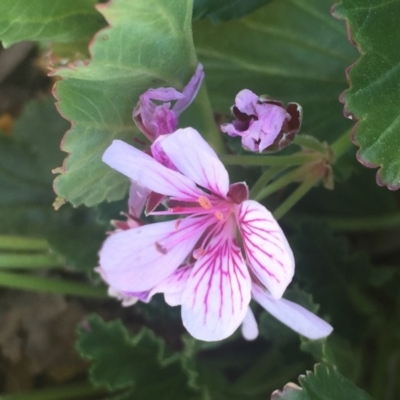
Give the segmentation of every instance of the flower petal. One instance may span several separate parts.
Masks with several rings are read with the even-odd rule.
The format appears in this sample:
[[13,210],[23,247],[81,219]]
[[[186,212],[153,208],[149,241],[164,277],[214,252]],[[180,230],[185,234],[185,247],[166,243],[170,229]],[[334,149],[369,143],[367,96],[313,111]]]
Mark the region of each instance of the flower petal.
[[252,200],[247,200],[237,207],[237,220],[243,240],[243,244],[249,266],[261,284],[265,286],[275,298],[280,298],[293,277],[294,271],[294,259],[293,254],[284,234],[277,222],[269,211],[263,206],[257,202]]
[[227,171],[215,152],[195,129],[190,128],[180,129],[170,135],[161,138],[160,145],[168,157],[171,161],[181,173],[191,179],[199,185],[208,189],[215,194],[225,198],[229,188],[229,177]]
[[184,88],[182,93],[184,97],[176,102],[172,109],[178,116],[190,105],[196,96],[201,86],[202,82],[204,78],[203,66],[199,63],[194,74],[187,85]]
[[268,293],[257,285],[254,285],[252,291],[254,299],[273,316],[296,332],[310,339],[315,340],[323,338],[329,335],[333,330],[332,326],[327,323],[316,315],[297,304],[285,299],[275,299]]
[[258,328],[257,322],[253,313],[250,307],[249,307],[245,317],[243,321],[241,329],[243,337],[247,340],[250,341],[255,340],[258,336],[259,333]]
[[116,170],[127,176],[138,184],[160,194],[178,197],[181,199],[190,199],[197,198],[203,193],[196,186],[192,180],[175,171],[170,170],[159,163],[150,156],[120,140],[114,140],[112,144],[108,147],[103,156],[103,161],[111,167]]
[[142,213],[148,197],[150,193],[150,190],[132,181],[129,192],[129,198],[128,203],[129,211],[129,215],[139,219]]
[[186,285],[192,270],[192,266],[183,266],[178,268],[174,273],[154,287],[152,291],[151,290],[151,295],[158,293],[164,293],[165,301],[171,306],[181,305],[182,294]]
[[251,91],[247,89],[242,89],[236,96],[235,101],[235,105],[239,111],[250,116],[251,115],[257,116],[256,115],[256,107],[258,99],[257,95]]
[[241,324],[246,314],[250,300],[251,280],[239,248],[234,237],[227,238],[220,235],[213,238],[208,247],[205,254],[198,260],[194,266],[182,296],[182,319],[184,325],[191,335],[200,340],[211,341],[221,340],[231,335]]
[[107,238],[100,252],[100,265],[105,274],[108,283],[117,290],[129,292],[139,292],[149,290],[172,274],[182,263],[186,257],[191,251],[210,222],[208,218],[186,218],[177,223],[177,221],[171,221],[156,223],[129,230],[114,233]]

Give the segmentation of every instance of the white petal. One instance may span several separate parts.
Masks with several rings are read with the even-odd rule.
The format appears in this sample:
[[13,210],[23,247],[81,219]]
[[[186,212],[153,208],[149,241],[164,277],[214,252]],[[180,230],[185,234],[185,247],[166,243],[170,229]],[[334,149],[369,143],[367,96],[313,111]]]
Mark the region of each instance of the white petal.
[[310,339],[315,340],[323,338],[329,335],[333,329],[329,324],[314,314],[297,304],[285,299],[275,299],[268,293],[256,285],[254,284],[252,293],[255,300],[273,316],[296,332]]
[[182,296],[182,314],[183,324],[192,336],[200,340],[211,341],[221,340],[231,335],[241,324],[246,314],[250,300],[251,282],[250,277],[239,248],[232,238],[225,238],[220,236],[213,238],[205,253],[195,264]]
[[173,306],[180,305],[183,291],[187,283],[187,281],[191,273],[192,266],[184,266],[179,268],[171,275],[154,287],[152,291],[151,290],[151,295],[158,293],[164,293],[165,300],[169,305]]
[[249,307],[245,317],[242,324],[241,331],[242,329],[242,334],[245,339],[249,341],[255,340],[258,336],[259,333],[258,328],[257,322],[253,313],[250,307]]
[[291,281],[294,273],[294,259],[292,251],[287,241],[285,236],[277,222],[269,211],[263,206],[257,202],[252,200],[247,200],[237,207],[237,221],[242,235],[244,248],[249,266],[262,285],[264,285],[275,298],[280,298],[288,285]]
[[200,218],[195,219],[187,218],[177,223],[177,221],[171,221],[156,223],[112,234],[108,237],[100,251],[100,265],[107,278],[107,282],[113,287],[118,290],[130,292],[138,292],[150,290],[156,285],[173,273],[182,263],[186,257],[192,250],[194,246],[209,224],[209,220]]
[[129,193],[129,198],[128,202],[129,210],[129,215],[139,219],[143,210],[150,192],[148,189],[140,185],[135,182],[131,182]]
[[198,198],[202,193],[196,186],[192,180],[175,171],[166,168],[151,157],[143,152],[119,140],[114,140],[110,147],[108,147],[103,156],[103,161],[111,167],[125,175],[138,184],[155,192],[165,195],[178,197],[182,199],[189,199]]
[[229,189],[229,177],[227,171],[215,152],[195,129],[190,128],[180,129],[161,140],[160,145],[171,161],[182,174],[188,177],[201,186],[222,197],[225,197]]

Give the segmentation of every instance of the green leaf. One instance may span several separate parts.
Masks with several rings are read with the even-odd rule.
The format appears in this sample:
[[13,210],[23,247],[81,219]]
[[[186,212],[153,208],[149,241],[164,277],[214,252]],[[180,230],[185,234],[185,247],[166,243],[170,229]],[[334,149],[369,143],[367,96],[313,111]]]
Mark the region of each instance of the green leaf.
[[400,188],[400,144],[398,132],[400,127],[400,115],[398,105],[400,98],[398,83],[400,76],[399,64],[400,56],[396,45],[400,40],[400,29],[397,16],[400,12],[400,1],[391,1],[371,0],[367,2],[363,0],[344,0],[335,9],[336,16],[346,20],[350,30],[351,39],[357,46],[361,53],[361,57],[348,73],[350,88],[344,93],[345,113],[355,116],[360,121],[356,126],[353,136],[355,141],[360,147],[358,154],[359,161],[368,167],[379,168],[376,178],[379,185],[387,187],[392,190]]
[[296,278],[307,291],[311,293],[316,301],[321,307],[321,315],[329,315],[332,320],[329,321],[337,333],[352,340],[357,340],[367,322],[363,315],[376,311],[364,294],[362,286],[368,282],[371,267],[368,257],[363,253],[351,253],[347,241],[343,238],[335,236],[328,225],[318,221],[310,220],[301,224],[291,242],[296,258]]
[[91,36],[104,26],[104,21],[94,7],[98,0],[2,0],[0,3],[0,38],[6,48],[17,42],[25,40],[31,40],[45,42],[62,42],[64,43]]
[[211,18],[214,23],[227,20],[241,18],[253,12],[262,6],[271,2],[273,0],[201,0],[194,0],[193,19]]
[[207,85],[213,107],[221,113],[229,114],[229,108],[234,102],[236,94],[242,89],[247,88],[258,94],[268,94],[278,100],[299,102],[303,106],[304,116],[302,132],[313,135],[325,140],[334,140],[351,126],[351,122],[343,118],[343,111],[338,99],[339,94],[346,88],[344,69],[355,60],[357,52],[348,41],[345,26],[330,15],[331,0],[280,0],[274,2],[243,19],[223,23],[215,26],[209,21],[197,21],[194,25],[194,39],[198,56],[205,69]]
[[298,378],[302,388],[292,383],[286,385],[282,392],[275,391],[272,395],[271,400],[372,400],[370,396],[340,374],[335,367],[327,364],[317,364],[314,369],[314,372],[307,371],[306,375],[302,375]]
[[29,103],[21,117],[16,123],[11,137],[0,136],[0,233],[31,236],[37,236],[47,238],[52,248],[67,257],[67,265],[82,269],[92,269],[97,263],[97,252],[105,236],[104,229],[96,221],[96,216],[94,212],[83,208],[74,209],[68,205],[59,211],[55,211],[52,206],[55,197],[52,187],[53,176],[51,170],[61,163],[63,155],[59,148],[60,141],[68,123],[60,117],[51,98],[44,101],[37,101]]
[[101,161],[102,155],[113,139],[121,139],[132,143],[132,138],[138,133],[135,129],[131,114],[140,94],[151,87],[170,86],[182,89],[193,73],[196,63],[191,34],[191,24],[192,2],[166,2],[162,0],[116,0],[98,9],[112,26],[98,35],[91,48],[92,59],[89,65],[82,65],[58,70],[57,74],[64,78],[56,87],[55,94],[59,101],[59,109],[63,116],[72,122],[72,127],[63,140],[62,149],[70,154],[65,161],[62,173],[55,181],[55,191],[76,206],[83,203],[91,206],[99,203],[105,199],[109,201],[121,199],[127,191],[128,179],[110,168]]
[[315,360],[319,362],[325,362],[335,366],[347,378],[353,381],[356,379],[359,372],[360,363],[359,351],[355,346],[351,346],[349,342],[339,336],[335,332],[326,338],[318,340],[310,340],[301,336],[301,350],[309,353],[313,355]]
[[165,345],[161,339],[156,337],[150,330],[144,328],[132,338],[120,321],[104,322],[98,315],[91,315],[78,331],[77,349],[83,357],[92,360],[92,365],[90,369],[90,375],[92,382],[96,385],[104,385],[112,390],[132,388],[132,397],[139,400],[156,399],[164,400],[171,399],[190,400],[195,394],[195,390],[189,387],[188,382],[189,378],[183,367],[181,356],[177,353],[170,355],[166,355]]

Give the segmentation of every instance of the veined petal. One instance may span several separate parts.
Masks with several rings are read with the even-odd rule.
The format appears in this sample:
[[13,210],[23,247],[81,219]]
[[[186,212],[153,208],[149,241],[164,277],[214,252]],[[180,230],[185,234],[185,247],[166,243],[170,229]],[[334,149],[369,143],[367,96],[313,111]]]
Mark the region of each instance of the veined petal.
[[296,332],[310,339],[315,340],[323,338],[329,335],[333,330],[332,326],[327,323],[316,315],[297,304],[285,299],[275,299],[268,293],[257,285],[254,285],[252,292],[254,299],[273,316]]
[[178,197],[182,199],[189,199],[198,198],[203,192],[198,189],[192,180],[175,171],[170,170],[159,163],[150,156],[120,140],[114,140],[112,144],[108,147],[103,156],[103,161],[111,167],[121,173],[127,176],[138,184],[155,192],[165,195]]
[[195,73],[190,80],[183,90],[182,95],[183,93],[183,98],[178,100],[175,104],[172,109],[178,116],[190,105],[196,96],[201,86],[202,82],[204,78],[203,66],[199,63],[196,69]]
[[160,140],[160,145],[168,157],[180,172],[191,179],[199,185],[208,189],[215,194],[225,198],[229,188],[229,177],[227,171],[215,152],[195,129],[189,127],[184,129],[179,129],[174,133]]
[[150,290],[173,273],[179,267],[190,252],[210,222],[207,218],[186,218],[177,223],[177,221],[171,221],[156,223],[116,233],[108,237],[99,253],[101,268],[104,272],[108,283],[117,290],[132,292],[138,292]]
[[257,202],[252,200],[246,200],[237,207],[237,221],[239,226],[248,263],[250,268],[262,285],[264,285],[275,298],[280,298],[288,285],[292,279],[294,272],[294,259],[293,254],[284,234],[277,222],[269,211],[263,206]]
[[251,280],[239,248],[234,238],[218,235],[212,239],[204,255],[195,264],[182,296],[182,316],[183,324],[192,336],[200,340],[211,341],[221,340],[231,335],[241,324],[247,312],[250,300]]
[[247,89],[242,89],[236,96],[235,101],[235,105],[238,109],[241,112],[250,116],[251,115],[256,115],[256,108],[255,108],[257,103],[258,97],[256,94],[251,91]]
[[140,218],[142,212],[146,203],[148,197],[150,193],[150,190],[132,181],[129,192],[129,201],[128,199],[129,213],[130,215],[136,218]]
[[175,271],[168,277],[153,288],[151,295],[158,293],[164,293],[165,301],[171,306],[181,305],[181,300],[182,294],[186,285],[192,270],[192,266],[182,266]]
[[245,317],[242,324],[241,331],[242,329],[242,334],[245,339],[249,341],[255,340],[258,336],[259,333],[258,328],[257,322],[253,313],[250,307],[249,307]]

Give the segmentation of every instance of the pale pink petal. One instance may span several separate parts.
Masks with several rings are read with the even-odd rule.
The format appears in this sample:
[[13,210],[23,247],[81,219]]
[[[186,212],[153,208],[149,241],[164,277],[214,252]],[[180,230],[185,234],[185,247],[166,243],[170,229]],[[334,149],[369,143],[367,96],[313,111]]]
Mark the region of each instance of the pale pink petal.
[[179,268],[171,275],[154,287],[152,291],[151,290],[151,295],[158,293],[164,293],[165,300],[169,305],[173,306],[180,305],[181,303],[182,294],[192,270],[192,266],[184,266]]
[[110,286],[108,289],[108,295],[115,298],[120,301],[123,307],[128,307],[135,304],[139,301],[139,298],[135,296],[129,295],[124,294],[124,292],[119,291],[114,288]]
[[310,339],[315,340],[323,338],[329,335],[333,330],[332,326],[327,323],[316,315],[297,304],[285,299],[275,299],[268,293],[258,286],[254,284],[252,293],[255,300],[273,316],[296,332]]
[[232,123],[226,123],[221,125],[220,128],[223,133],[227,133],[230,137],[242,136],[243,132],[244,129],[241,129],[243,124],[237,121],[233,121]]
[[246,88],[238,93],[235,99],[235,105],[238,109],[239,111],[248,115],[252,115],[256,116],[256,106],[258,98],[256,94]]
[[138,184],[160,194],[178,197],[182,199],[196,199],[203,193],[196,186],[192,180],[175,171],[170,170],[159,163],[150,156],[128,144],[119,140],[114,140],[112,144],[108,147],[103,156],[103,161],[111,167],[121,173],[127,176]]
[[160,138],[160,145],[168,157],[180,172],[191,179],[199,185],[224,198],[229,190],[229,179],[227,171],[215,152],[196,130],[189,127],[190,128],[180,129],[174,133],[165,137]]
[[269,211],[263,206],[257,202],[252,200],[247,200],[237,207],[237,220],[243,240],[243,244],[249,266],[256,277],[269,291],[274,298],[280,298],[288,285],[291,281],[294,273],[294,259],[293,254],[284,234],[277,222]]
[[249,341],[255,340],[258,336],[259,333],[258,328],[257,322],[253,313],[250,307],[249,307],[241,327],[242,334],[245,339]]
[[259,143],[260,139],[258,133],[259,132],[256,132],[251,134],[246,131],[246,135],[242,135],[242,145],[246,150],[254,152],[259,152]]
[[129,230],[118,232],[108,237],[99,253],[101,269],[104,273],[109,284],[118,290],[129,292],[138,292],[150,290],[173,273],[180,266],[211,221],[206,218],[186,218],[179,221],[170,221],[151,224]]
[[195,264],[182,296],[182,316],[183,324],[192,336],[200,340],[211,341],[221,340],[231,335],[241,324],[246,314],[250,300],[251,280],[240,251],[235,239],[223,237],[219,235],[212,239],[205,253]]
[[174,88],[166,88],[162,87],[160,88],[154,89],[150,89],[140,96],[140,101],[144,103],[147,103],[152,100],[156,100],[160,101],[169,102],[169,101],[182,99],[185,96]]
[[[146,136],[150,141],[154,141],[159,135],[174,132],[177,127],[178,121],[176,113],[170,109],[170,101],[182,99],[185,95],[172,88],[159,88],[157,89],[150,89],[140,96],[139,101],[133,111],[133,117],[134,121],[138,127]],[[153,100],[168,102],[160,105],[157,105]]]
[[175,171],[177,171],[176,167],[169,158],[165,152],[161,145],[161,143],[165,138],[169,136],[170,135],[161,135],[163,136],[158,137],[151,146],[151,153],[153,157],[153,158],[166,167]]
[[182,92],[183,98],[178,100],[175,104],[172,109],[178,116],[190,105],[196,96],[201,86],[202,82],[204,78],[203,66],[199,63],[194,74],[189,82],[185,87]]
[[139,219],[142,213],[148,197],[150,193],[150,190],[132,181],[129,192],[129,198],[128,202],[129,210],[129,215]]

